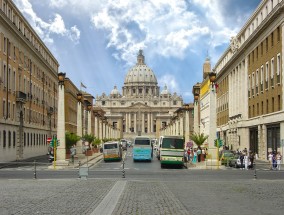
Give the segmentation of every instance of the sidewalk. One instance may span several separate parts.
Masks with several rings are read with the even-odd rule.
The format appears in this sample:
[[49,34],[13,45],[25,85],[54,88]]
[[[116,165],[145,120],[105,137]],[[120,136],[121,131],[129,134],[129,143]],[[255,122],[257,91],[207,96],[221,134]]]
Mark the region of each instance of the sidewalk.
[[[69,161],[69,164],[64,166],[65,165],[60,166],[56,166],[57,169],[78,169],[80,165],[81,166],[86,167],[90,167],[94,165],[98,162],[103,158],[103,154],[99,152],[97,153],[95,153],[91,156],[86,156],[83,154],[75,157],[74,162],[75,163],[70,162],[72,161],[68,159],[65,161]],[[48,165],[48,169],[53,169],[54,167],[52,163],[49,167]]]

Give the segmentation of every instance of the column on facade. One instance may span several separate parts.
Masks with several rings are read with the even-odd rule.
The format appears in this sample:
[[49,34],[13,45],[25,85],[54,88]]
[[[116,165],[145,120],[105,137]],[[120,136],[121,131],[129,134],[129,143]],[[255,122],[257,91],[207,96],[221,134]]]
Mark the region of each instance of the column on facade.
[[65,89],[64,82],[63,84],[59,84],[58,95],[58,113],[61,113],[57,115],[57,138],[60,142],[60,144],[57,148],[56,155],[57,164],[59,160],[60,163],[65,163],[66,155],[66,151],[65,132],[65,97],[64,92],[65,94]]
[[125,132],[129,132],[129,127],[128,116],[129,118],[128,113],[125,113],[125,122],[124,120],[125,124]]
[[101,139],[103,138],[103,128],[102,121],[99,117],[98,119],[99,123],[99,133],[98,138]]
[[[78,101],[77,106],[77,136],[82,137],[82,105],[81,101]],[[79,141],[77,141],[76,147],[76,151],[78,154],[82,154],[82,142],[81,137]]]
[[147,116],[148,120],[147,118],[147,125],[148,123],[147,127],[148,125],[147,132],[148,133],[150,133],[150,114],[148,111]]
[[184,113],[180,119],[180,135],[183,136],[184,134]]
[[189,126],[189,112],[187,109],[185,112],[185,132],[184,130],[185,138],[185,142],[189,142],[190,136],[189,138],[190,133]]
[[137,114],[135,111],[134,116],[134,131],[136,134],[137,130]]
[[[281,68],[282,66],[281,70],[282,74],[281,76],[282,78],[281,83],[284,83],[284,47],[283,43],[284,39],[284,22],[282,22],[282,41],[281,39],[282,43],[282,52],[281,52],[282,54],[281,59],[282,57],[281,62]],[[284,110],[284,97],[282,93],[282,110]],[[281,140],[284,139],[284,138],[281,137],[284,137],[284,133],[280,132],[281,138]],[[282,92],[284,92],[284,84],[282,84]],[[284,157],[282,153],[282,161],[284,160],[283,157]]]
[[98,116],[95,116],[94,119],[95,123],[94,121],[95,129],[95,134],[93,134],[97,137],[99,137],[99,121]]
[[217,158],[217,149],[214,145],[214,141],[216,138],[216,131],[217,127],[216,122],[216,92],[215,87],[214,85],[210,85],[210,103],[209,110],[210,112],[209,117],[210,115],[209,126],[209,139],[208,137],[209,145],[209,154],[211,154],[212,159],[216,160]]
[[145,116],[144,112],[140,113],[142,114],[142,118],[141,116],[142,120],[141,124],[142,128],[141,134],[142,133],[146,132],[145,131]]
[[[128,113],[128,117],[129,115],[128,120],[129,128],[131,128],[132,127],[131,122],[132,121],[131,117],[131,113]],[[131,132],[129,129],[128,132]]]
[[[258,153],[261,154],[258,156],[262,159],[263,159],[267,160],[268,156],[267,149],[268,149],[267,144],[267,126],[263,124],[262,127],[262,138],[263,144],[264,146],[262,151]],[[283,135],[283,133],[281,133],[284,130],[282,127],[283,130],[281,130],[281,125],[284,123],[281,123],[280,125],[280,138],[281,140],[281,135]],[[282,156],[283,158],[283,153]]]
[[87,112],[87,118],[88,116],[87,121],[88,126],[87,130],[87,134],[91,135],[89,134],[93,133],[91,131],[92,126],[91,125],[91,111],[89,110],[85,112]]
[[194,102],[194,133],[198,134],[200,133],[199,128],[199,122],[198,117],[199,119],[198,114],[199,109],[198,106],[199,108],[199,104],[198,102]]
[[150,126],[151,130],[150,130],[152,134],[153,130],[153,113],[150,113]]

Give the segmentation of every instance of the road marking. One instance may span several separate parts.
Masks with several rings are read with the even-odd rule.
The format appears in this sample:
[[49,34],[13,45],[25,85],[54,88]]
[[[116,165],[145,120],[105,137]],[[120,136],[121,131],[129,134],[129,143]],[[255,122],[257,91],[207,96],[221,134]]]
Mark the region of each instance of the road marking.
[[96,215],[100,214],[107,215],[111,215],[125,187],[126,183],[126,181],[117,181],[116,183],[110,191],[104,198],[102,201],[91,214],[92,215]]

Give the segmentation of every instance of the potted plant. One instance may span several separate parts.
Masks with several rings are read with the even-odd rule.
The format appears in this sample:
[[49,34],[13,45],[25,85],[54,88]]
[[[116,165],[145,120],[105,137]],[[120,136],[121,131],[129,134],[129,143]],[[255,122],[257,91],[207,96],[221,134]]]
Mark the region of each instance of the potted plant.
[[94,135],[90,134],[85,134],[83,137],[84,140],[87,141],[88,145],[88,147],[86,151],[86,156],[91,156],[93,151],[92,150],[90,146],[90,145],[94,140],[95,139]]
[[99,147],[98,146],[101,142],[102,141],[98,138],[95,138],[92,143],[93,147],[93,151],[96,153],[99,152]]
[[66,158],[69,159],[70,157],[70,148],[80,140],[80,137],[73,133],[67,131],[65,134],[66,148]]
[[[199,147],[197,148],[201,149],[201,145],[205,142],[208,137],[208,135],[204,135],[204,133],[199,134],[197,133],[193,133],[192,135],[191,133],[190,139],[195,142],[195,144]],[[197,155],[201,157],[197,160],[205,161],[204,156],[203,154],[199,154],[201,155]]]

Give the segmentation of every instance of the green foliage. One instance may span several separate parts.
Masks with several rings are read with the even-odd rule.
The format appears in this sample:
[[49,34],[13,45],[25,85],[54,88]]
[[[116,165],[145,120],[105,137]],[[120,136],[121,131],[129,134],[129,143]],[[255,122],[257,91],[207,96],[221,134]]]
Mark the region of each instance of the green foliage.
[[197,146],[201,146],[206,140],[208,137],[208,135],[204,135],[204,133],[199,134],[195,133],[193,133],[190,137],[191,140],[194,141]]
[[83,139],[91,144],[95,139],[96,137],[94,135],[90,134],[85,134],[83,137]]
[[78,140],[79,142],[80,138],[80,137],[73,133],[71,133],[67,131],[65,134],[66,144],[66,149],[70,149],[72,145],[76,144]]
[[96,136],[92,143],[92,144],[96,149],[97,147],[101,142],[102,141],[98,138]]

